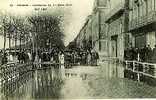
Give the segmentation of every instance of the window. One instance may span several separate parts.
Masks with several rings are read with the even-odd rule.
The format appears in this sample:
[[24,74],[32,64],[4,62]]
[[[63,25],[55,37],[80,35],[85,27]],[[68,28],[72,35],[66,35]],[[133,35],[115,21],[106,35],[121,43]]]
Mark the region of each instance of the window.
[[140,35],[135,37],[135,47],[140,48],[144,47],[146,43],[146,35],[144,34]]
[[148,8],[148,13],[151,12],[152,8],[152,0],[147,0],[148,7],[147,10]]
[[156,0],[154,0],[154,10],[156,10]]
[[155,8],[154,5],[155,7],[155,2],[154,1],[156,0],[151,0],[152,6],[151,8],[153,12]]
[[98,0],[98,5],[100,6],[104,6],[105,8],[107,4],[107,0]]
[[146,15],[146,4],[144,0],[143,0],[142,7],[142,14],[143,16]]

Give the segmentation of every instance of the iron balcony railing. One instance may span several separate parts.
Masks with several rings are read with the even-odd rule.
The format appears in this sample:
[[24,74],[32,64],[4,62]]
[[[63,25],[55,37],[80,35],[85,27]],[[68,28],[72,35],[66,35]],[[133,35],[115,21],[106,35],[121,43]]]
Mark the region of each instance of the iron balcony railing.
[[146,15],[138,17],[135,18],[130,21],[129,26],[129,31],[142,27],[152,23],[156,22],[156,11],[152,11],[150,12]]

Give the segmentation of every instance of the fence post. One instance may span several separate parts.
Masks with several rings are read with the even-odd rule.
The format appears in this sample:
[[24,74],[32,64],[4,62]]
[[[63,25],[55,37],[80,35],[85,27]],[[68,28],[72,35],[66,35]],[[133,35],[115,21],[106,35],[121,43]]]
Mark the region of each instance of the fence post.
[[137,81],[140,82],[140,75],[141,74],[137,73]]
[[145,72],[145,64],[143,64],[143,72]]
[[133,68],[132,69],[134,73],[135,70],[135,61],[133,61]]
[[156,65],[154,65],[154,76],[156,76]]
[[125,60],[126,64],[126,69],[128,69],[128,62],[126,61]]

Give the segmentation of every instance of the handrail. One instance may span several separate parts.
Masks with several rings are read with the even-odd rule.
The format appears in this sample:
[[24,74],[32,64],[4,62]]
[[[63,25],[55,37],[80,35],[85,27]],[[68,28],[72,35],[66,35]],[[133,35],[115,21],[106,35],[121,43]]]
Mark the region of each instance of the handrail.
[[32,64],[60,64],[60,63],[48,62],[35,62]]
[[135,63],[141,64],[145,65],[156,66],[156,64],[145,62],[133,61],[132,61],[127,60],[123,62]]
[[[123,61],[127,64],[126,65],[125,69],[128,70],[133,71],[131,72],[137,73],[138,79],[136,80],[140,81],[140,74],[153,78],[156,78],[155,70],[156,68],[156,64],[146,62],[132,61]],[[148,72],[151,66],[152,66],[153,72],[155,73],[152,73],[152,74]],[[142,68],[140,71],[139,68],[138,64],[143,65],[141,66]],[[131,67],[129,69],[128,64],[131,64],[133,64],[129,66]]]

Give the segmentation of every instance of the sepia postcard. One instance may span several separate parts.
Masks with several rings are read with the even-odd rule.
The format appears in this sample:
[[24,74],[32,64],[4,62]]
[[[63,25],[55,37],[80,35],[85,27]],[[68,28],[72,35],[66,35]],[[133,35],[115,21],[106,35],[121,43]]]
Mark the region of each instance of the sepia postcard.
[[0,0],[0,100],[37,100],[72,99],[138,99],[142,98],[147,99],[152,99],[156,98],[156,0]]

